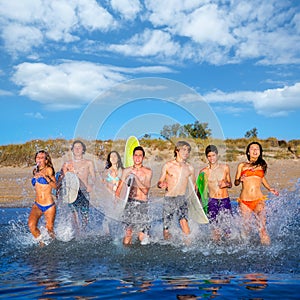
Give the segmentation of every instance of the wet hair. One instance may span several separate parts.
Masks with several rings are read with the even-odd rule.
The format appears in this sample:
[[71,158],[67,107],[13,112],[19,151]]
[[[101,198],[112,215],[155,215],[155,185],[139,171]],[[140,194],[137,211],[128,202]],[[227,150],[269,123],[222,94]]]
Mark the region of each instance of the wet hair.
[[119,168],[123,169],[123,165],[120,154],[116,151],[114,150],[110,152],[107,157],[105,169],[109,169],[112,165],[111,161],[110,160],[111,154],[114,153],[116,154],[118,159],[117,163],[117,167],[119,170]]
[[[48,152],[44,150],[40,150],[36,152],[35,157],[35,162],[36,160],[36,159],[39,153],[43,153],[45,154],[46,166],[46,167],[50,167],[52,169],[53,173],[54,176],[55,172],[51,158]],[[33,175],[35,175],[39,170],[39,166],[36,166],[33,171]]]
[[174,152],[174,156],[175,158],[177,157],[177,153],[183,146],[187,146],[189,149],[189,151],[191,151],[191,147],[189,143],[185,141],[178,141],[175,146]]
[[251,145],[258,145],[260,150],[260,154],[256,161],[251,163],[254,166],[261,166],[265,173],[266,173],[267,169],[267,165],[266,161],[262,158],[263,150],[261,144],[258,142],[252,142],[247,146],[246,151],[246,155],[248,160],[250,161],[250,155],[249,150]]
[[72,144],[71,149],[73,152],[74,145],[78,143],[80,143],[82,145],[83,149],[83,154],[85,154],[86,150],[86,145],[80,140],[75,140]]
[[205,154],[207,158],[208,154],[208,153],[213,152],[217,154],[218,154],[218,150],[216,146],[214,145],[208,145],[205,150]]
[[143,158],[145,156],[145,152],[142,146],[138,146],[136,147],[135,147],[133,151],[133,156],[135,153],[135,152],[139,150],[142,151],[143,155]]

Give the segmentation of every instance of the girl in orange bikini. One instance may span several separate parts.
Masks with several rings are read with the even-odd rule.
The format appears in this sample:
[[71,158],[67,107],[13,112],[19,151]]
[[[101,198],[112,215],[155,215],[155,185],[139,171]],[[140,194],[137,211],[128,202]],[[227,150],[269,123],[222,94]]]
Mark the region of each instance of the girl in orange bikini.
[[246,153],[249,162],[243,162],[238,165],[234,183],[237,187],[242,181],[242,188],[240,196],[237,200],[239,203],[240,210],[245,224],[249,223],[252,213],[254,214],[258,222],[258,226],[261,243],[265,245],[270,245],[270,238],[266,229],[266,222],[265,203],[266,197],[261,190],[261,184],[270,192],[277,196],[279,195],[278,191],[273,188],[271,188],[265,177],[267,169],[267,164],[262,157],[262,146],[257,142],[252,142],[247,146]]

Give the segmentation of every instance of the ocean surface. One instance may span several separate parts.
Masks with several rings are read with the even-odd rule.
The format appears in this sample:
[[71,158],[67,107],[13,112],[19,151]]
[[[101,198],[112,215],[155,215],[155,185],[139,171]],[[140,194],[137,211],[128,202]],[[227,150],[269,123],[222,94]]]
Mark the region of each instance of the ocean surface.
[[[281,191],[279,198],[270,194],[267,201],[268,229],[273,243],[269,246],[262,246],[255,230],[246,238],[241,234],[241,222],[235,201],[233,201],[233,216],[220,219],[222,238],[216,243],[212,238],[211,225],[200,225],[190,222],[192,232],[189,243],[184,240],[176,223],[174,225],[172,241],[164,241],[162,236],[161,199],[152,199],[151,210],[152,223],[150,245],[140,245],[136,240],[133,245],[126,247],[122,246],[123,227],[108,216],[104,217],[102,209],[91,207],[89,227],[83,232],[76,232],[72,223],[72,217],[67,207],[59,206],[55,225],[57,238],[42,248],[35,242],[28,230],[27,221],[30,208],[0,208],[0,253],[1,257],[0,270],[0,299],[7,299],[224,299],[299,299],[300,291],[300,219],[299,200],[300,180],[293,191]],[[39,225],[45,233],[43,219]]]

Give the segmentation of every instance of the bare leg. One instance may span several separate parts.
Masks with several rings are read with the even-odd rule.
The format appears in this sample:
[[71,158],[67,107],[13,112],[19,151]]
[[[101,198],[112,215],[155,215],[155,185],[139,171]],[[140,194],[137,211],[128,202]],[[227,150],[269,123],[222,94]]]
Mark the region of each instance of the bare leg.
[[50,208],[44,213],[46,223],[46,227],[48,232],[52,239],[56,238],[55,237],[54,228],[54,224],[56,212],[56,207],[55,205]]
[[262,244],[265,245],[270,245],[270,238],[267,231],[266,226],[266,218],[265,205],[263,201],[262,202],[258,204],[255,210],[256,218],[257,220],[257,224],[259,232],[260,239]]
[[145,245],[149,243],[149,235],[143,232],[139,232],[138,236],[139,240],[143,246],[144,245]]
[[242,219],[242,224],[243,228],[242,233],[243,237],[247,237],[248,236],[250,231],[249,226],[252,213],[252,209],[251,211],[247,206],[242,203],[239,206],[241,214],[243,221]]
[[171,234],[170,234],[168,229],[164,229],[163,232],[163,236],[165,240],[169,240],[171,238]]
[[187,220],[183,218],[183,219],[180,220],[180,225],[182,230],[185,235],[189,235],[190,233],[190,229],[188,223],[188,221]]
[[40,231],[37,226],[40,218],[41,218],[42,214],[42,213],[38,207],[34,204],[30,213],[28,220],[28,224],[30,231],[34,237],[34,238],[38,238],[41,234]]
[[131,228],[127,228],[125,232],[125,236],[123,240],[123,244],[125,245],[129,245],[132,244],[132,233],[133,233]]

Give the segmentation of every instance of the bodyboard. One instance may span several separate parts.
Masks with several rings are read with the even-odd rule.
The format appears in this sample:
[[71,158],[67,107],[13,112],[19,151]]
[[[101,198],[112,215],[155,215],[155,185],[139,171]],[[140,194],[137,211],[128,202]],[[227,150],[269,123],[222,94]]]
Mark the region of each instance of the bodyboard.
[[188,204],[189,217],[196,222],[200,224],[205,224],[209,223],[209,221],[205,213],[198,197],[195,191],[193,182],[192,182],[191,178],[189,178],[188,187],[188,192],[187,196]]
[[133,165],[133,151],[135,147],[139,146],[139,142],[137,138],[134,136],[130,136],[127,140],[126,142],[124,154],[124,168],[129,167]]
[[64,203],[69,203],[67,204],[73,203],[76,199],[77,198],[80,185],[79,179],[75,173],[71,172],[67,172],[62,179],[61,186],[59,192],[59,199]]
[[198,176],[196,182],[201,200],[203,208],[203,209],[207,215],[208,212],[208,202],[209,198],[208,187],[206,176],[207,175],[203,172],[201,172]]
[[123,209],[124,209],[128,200],[130,192],[131,189],[134,181],[134,177],[130,175],[126,178],[126,180],[123,185],[121,191],[120,196],[120,200],[118,201],[122,201],[122,205]]

